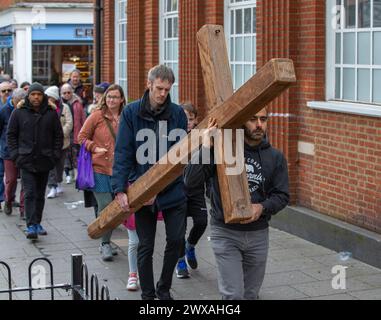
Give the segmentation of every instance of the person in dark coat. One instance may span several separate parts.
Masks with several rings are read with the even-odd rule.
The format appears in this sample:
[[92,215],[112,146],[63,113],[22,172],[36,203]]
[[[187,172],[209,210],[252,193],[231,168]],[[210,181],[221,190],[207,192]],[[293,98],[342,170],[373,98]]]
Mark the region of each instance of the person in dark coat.
[[39,235],[47,235],[46,231],[41,225],[42,216],[45,200],[45,192],[48,180],[49,171],[54,168],[61,155],[63,143],[63,133],[61,124],[56,112],[55,105],[49,104],[48,98],[44,93],[44,87],[39,83],[35,82],[29,88],[27,97],[17,105],[17,109],[13,111],[9,120],[7,137],[10,159],[15,161],[16,165],[21,171],[21,177],[24,188],[24,197],[26,221],[27,226],[26,237],[29,239],[37,239]]
[[[19,88],[14,91],[11,97],[8,98],[7,103],[4,107],[0,109],[0,159],[4,161],[5,177],[4,181],[5,185],[4,197],[5,201],[4,208],[4,213],[8,215],[12,214],[12,208],[15,204],[15,197],[17,186],[17,179],[19,175],[19,171],[14,162],[10,158],[7,141],[7,133],[8,123],[11,115],[14,110],[19,102],[24,99],[27,93],[22,89]],[[23,218],[24,216],[24,196],[23,189],[21,186],[20,197],[20,217]]]
[[[180,135],[175,139],[169,139],[169,133],[176,129],[186,134],[187,120],[185,113],[181,107],[171,101],[169,92],[175,80],[172,70],[164,65],[157,65],[148,72],[147,89],[142,98],[129,104],[122,112],[115,148],[112,182],[113,190],[117,200],[125,212],[129,210],[128,198],[125,192],[129,182],[132,183],[145,173],[162,156],[176,143],[180,140]],[[181,176],[157,194],[156,198],[136,212],[135,216],[136,230],[139,238],[138,255],[138,270],[140,277],[140,283],[142,291],[142,299],[152,300],[156,298],[163,300],[171,300],[170,290],[172,282],[173,272],[176,266],[185,231],[186,207],[186,199],[184,189],[183,179]],[[152,259],[154,249],[157,218],[159,211],[162,211],[166,228],[166,245],[163,266],[160,278],[155,289]],[[164,148],[160,148],[158,143],[151,142],[149,146],[150,153],[148,162],[143,159],[145,155],[137,155],[139,147],[143,145],[143,141],[137,139],[137,134],[142,128],[156,136],[154,140],[165,139]]]

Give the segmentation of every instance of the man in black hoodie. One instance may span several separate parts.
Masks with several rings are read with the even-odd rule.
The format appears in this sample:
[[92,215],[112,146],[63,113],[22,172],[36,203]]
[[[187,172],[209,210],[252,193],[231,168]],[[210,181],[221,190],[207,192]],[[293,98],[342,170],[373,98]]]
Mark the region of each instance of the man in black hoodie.
[[[218,269],[218,286],[223,299],[237,300],[246,299],[253,300],[258,298],[258,294],[264,278],[268,252],[269,238],[268,222],[272,216],[285,207],[289,200],[287,163],[282,153],[273,148],[266,139],[266,135],[268,115],[266,109],[263,109],[245,123],[243,128],[245,133],[245,147],[244,152],[247,176],[252,204],[252,217],[238,224],[225,224],[216,168],[211,152],[212,164],[189,164],[185,170],[185,183],[188,199],[192,199],[192,194],[197,194],[199,189],[204,187],[204,183],[211,177],[211,222],[211,243],[215,256]],[[215,119],[211,119],[203,141],[203,148],[211,148],[210,137],[212,132],[216,127]],[[202,157],[202,151],[194,156]],[[194,200],[202,206],[202,200]]]
[[26,237],[29,239],[37,239],[39,235],[46,235],[47,233],[41,225],[42,214],[45,201],[45,191],[48,180],[49,171],[55,166],[60,157],[63,144],[63,134],[61,125],[54,106],[49,104],[42,85],[38,83],[33,83],[28,90],[28,94],[24,101],[20,102],[16,110],[12,111],[8,126],[7,138],[10,157],[15,162],[17,167],[21,169],[21,177],[24,188],[24,199],[27,228]]

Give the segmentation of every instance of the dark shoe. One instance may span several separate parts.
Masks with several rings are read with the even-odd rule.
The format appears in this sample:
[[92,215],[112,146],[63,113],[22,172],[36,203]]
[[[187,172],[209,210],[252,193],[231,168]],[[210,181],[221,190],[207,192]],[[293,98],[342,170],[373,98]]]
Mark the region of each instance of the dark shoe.
[[189,266],[193,269],[197,269],[198,265],[198,264],[195,253],[195,248],[187,245],[185,249],[185,253],[187,262]]
[[35,225],[30,225],[32,226],[27,227],[26,234],[26,238],[29,239],[38,239],[38,236],[37,231],[35,227]]
[[189,278],[189,273],[187,267],[187,265],[184,259],[183,259],[179,261],[176,268],[176,272],[177,278],[182,279]]
[[156,297],[160,300],[174,300],[174,299],[171,295],[168,289],[168,291],[163,291],[158,289],[158,282],[156,285]]
[[35,227],[36,230],[39,235],[47,235],[47,232],[40,224],[36,224]]
[[166,293],[160,292],[161,293],[157,292],[156,291],[156,295],[159,301],[160,300],[174,300],[174,299],[170,294],[169,292],[164,292]]
[[16,208],[20,207],[20,203],[15,200],[12,204],[13,207]]
[[7,215],[11,215],[12,213],[12,203],[10,202],[4,202],[4,213]]

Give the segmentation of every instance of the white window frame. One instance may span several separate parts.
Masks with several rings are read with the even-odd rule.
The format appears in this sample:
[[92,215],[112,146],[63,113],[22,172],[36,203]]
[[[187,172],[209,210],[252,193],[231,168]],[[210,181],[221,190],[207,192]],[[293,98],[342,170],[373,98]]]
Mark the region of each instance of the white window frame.
[[[257,33],[243,33],[242,36],[232,35],[231,32],[231,11],[237,9],[242,9],[255,7],[256,9],[257,4],[257,0],[248,0],[240,1],[235,3],[231,3],[231,0],[224,0],[224,29],[229,59],[232,77],[232,81],[234,90],[236,90],[240,87],[236,84],[235,71],[236,65],[244,66],[248,65],[252,65],[252,70],[249,78],[256,73],[256,55],[256,44],[254,49],[251,53],[251,61],[240,60],[242,61],[234,61],[231,56],[231,40],[237,37],[241,37],[243,38],[248,36],[252,37],[252,41],[257,38]],[[242,69],[242,85],[246,82],[244,70]],[[242,27],[244,31],[244,16],[242,16]],[[233,53],[235,56],[235,48],[233,48]],[[242,53],[244,56],[244,48],[242,48]],[[242,46],[244,46],[244,41],[242,41]],[[253,47],[253,43],[251,41],[251,47]]]
[[178,21],[178,30],[179,28],[179,0],[177,0],[177,11],[165,12],[164,7],[167,1],[168,0],[159,0],[159,58],[160,64],[168,65],[171,67],[175,64],[177,64],[177,72],[172,68],[175,75],[175,82],[172,86],[170,93],[171,99],[175,103],[179,103],[179,29],[178,32],[177,37],[167,38],[174,41],[178,40],[177,41],[177,46],[178,50],[177,57],[173,57],[173,47],[172,52],[173,59],[169,60],[165,58],[165,47],[164,49],[166,39],[165,36],[165,19],[169,18],[173,18],[177,17]]
[[[126,100],[128,96],[128,90],[127,69],[127,13],[125,13],[125,19],[119,19],[120,15],[120,4],[125,3],[127,9],[127,4],[128,0],[116,0],[115,3],[115,47],[115,74],[114,72],[115,79],[115,83],[119,84],[123,88]],[[121,23],[125,25],[126,36],[126,40],[120,41],[120,27]],[[120,70],[120,63],[122,63],[125,62],[126,66],[125,70],[126,74],[126,78],[120,78],[121,73]],[[120,59],[120,53],[119,46],[124,43],[126,55],[125,59]],[[126,84],[122,84],[122,80],[124,83]]]
[[[327,0],[326,13],[326,101],[311,101],[307,102],[307,106],[313,109],[345,113],[375,117],[381,117],[381,105],[377,103],[364,103],[353,101],[349,101],[339,100],[335,98],[335,69],[337,65],[336,62],[336,33],[333,25],[337,20],[335,9],[336,7],[336,0]],[[358,33],[360,31],[367,31],[369,32],[381,30],[381,28],[373,28],[373,6],[371,6],[371,28],[357,28],[358,24],[358,20],[356,16],[356,28],[347,30]],[[356,64],[351,66],[355,68],[355,73],[359,69],[365,68],[371,70],[379,68],[373,65],[363,65],[357,64],[357,34],[356,36]],[[372,72],[370,72],[370,89],[373,90],[373,81]],[[341,55],[343,55],[343,37],[341,37]],[[370,39],[371,43],[370,54],[373,47],[373,38],[371,35]],[[355,89],[356,88],[355,98],[357,98],[357,75],[356,77]],[[342,97],[342,83],[343,75],[341,72],[341,92],[340,96]],[[372,101],[372,91],[370,92],[370,98]],[[341,21],[343,21],[343,17],[341,15]]]

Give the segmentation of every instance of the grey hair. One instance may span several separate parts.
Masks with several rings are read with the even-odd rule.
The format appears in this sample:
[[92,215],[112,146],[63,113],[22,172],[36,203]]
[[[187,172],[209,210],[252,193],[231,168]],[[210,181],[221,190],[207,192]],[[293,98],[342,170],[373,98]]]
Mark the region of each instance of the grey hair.
[[70,76],[70,78],[73,73],[78,73],[80,76],[81,71],[79,69],[75,69],[71,71]]
[[61,94],[66,89],[71,90],[69,91],[73,93],[74,91],[71,85],[67,83],[66,83],[62,85],[61,90]]
[[175,77],[173,72],[172,69],[165,65],[157,65],[155,66],[149,70],[148,75],[148,80],[152,82],[157,79],[166,80],[170,83],[173,84],[175,81]]
[[12,98],[19,100],[20,100],[24,99],[27,95],[27,93],[24,89],[18,88],[14,90],[12,94]]
[[0,83],[0,88],[2,88],[8,85],[11,85],[10,81],[6,80]]

